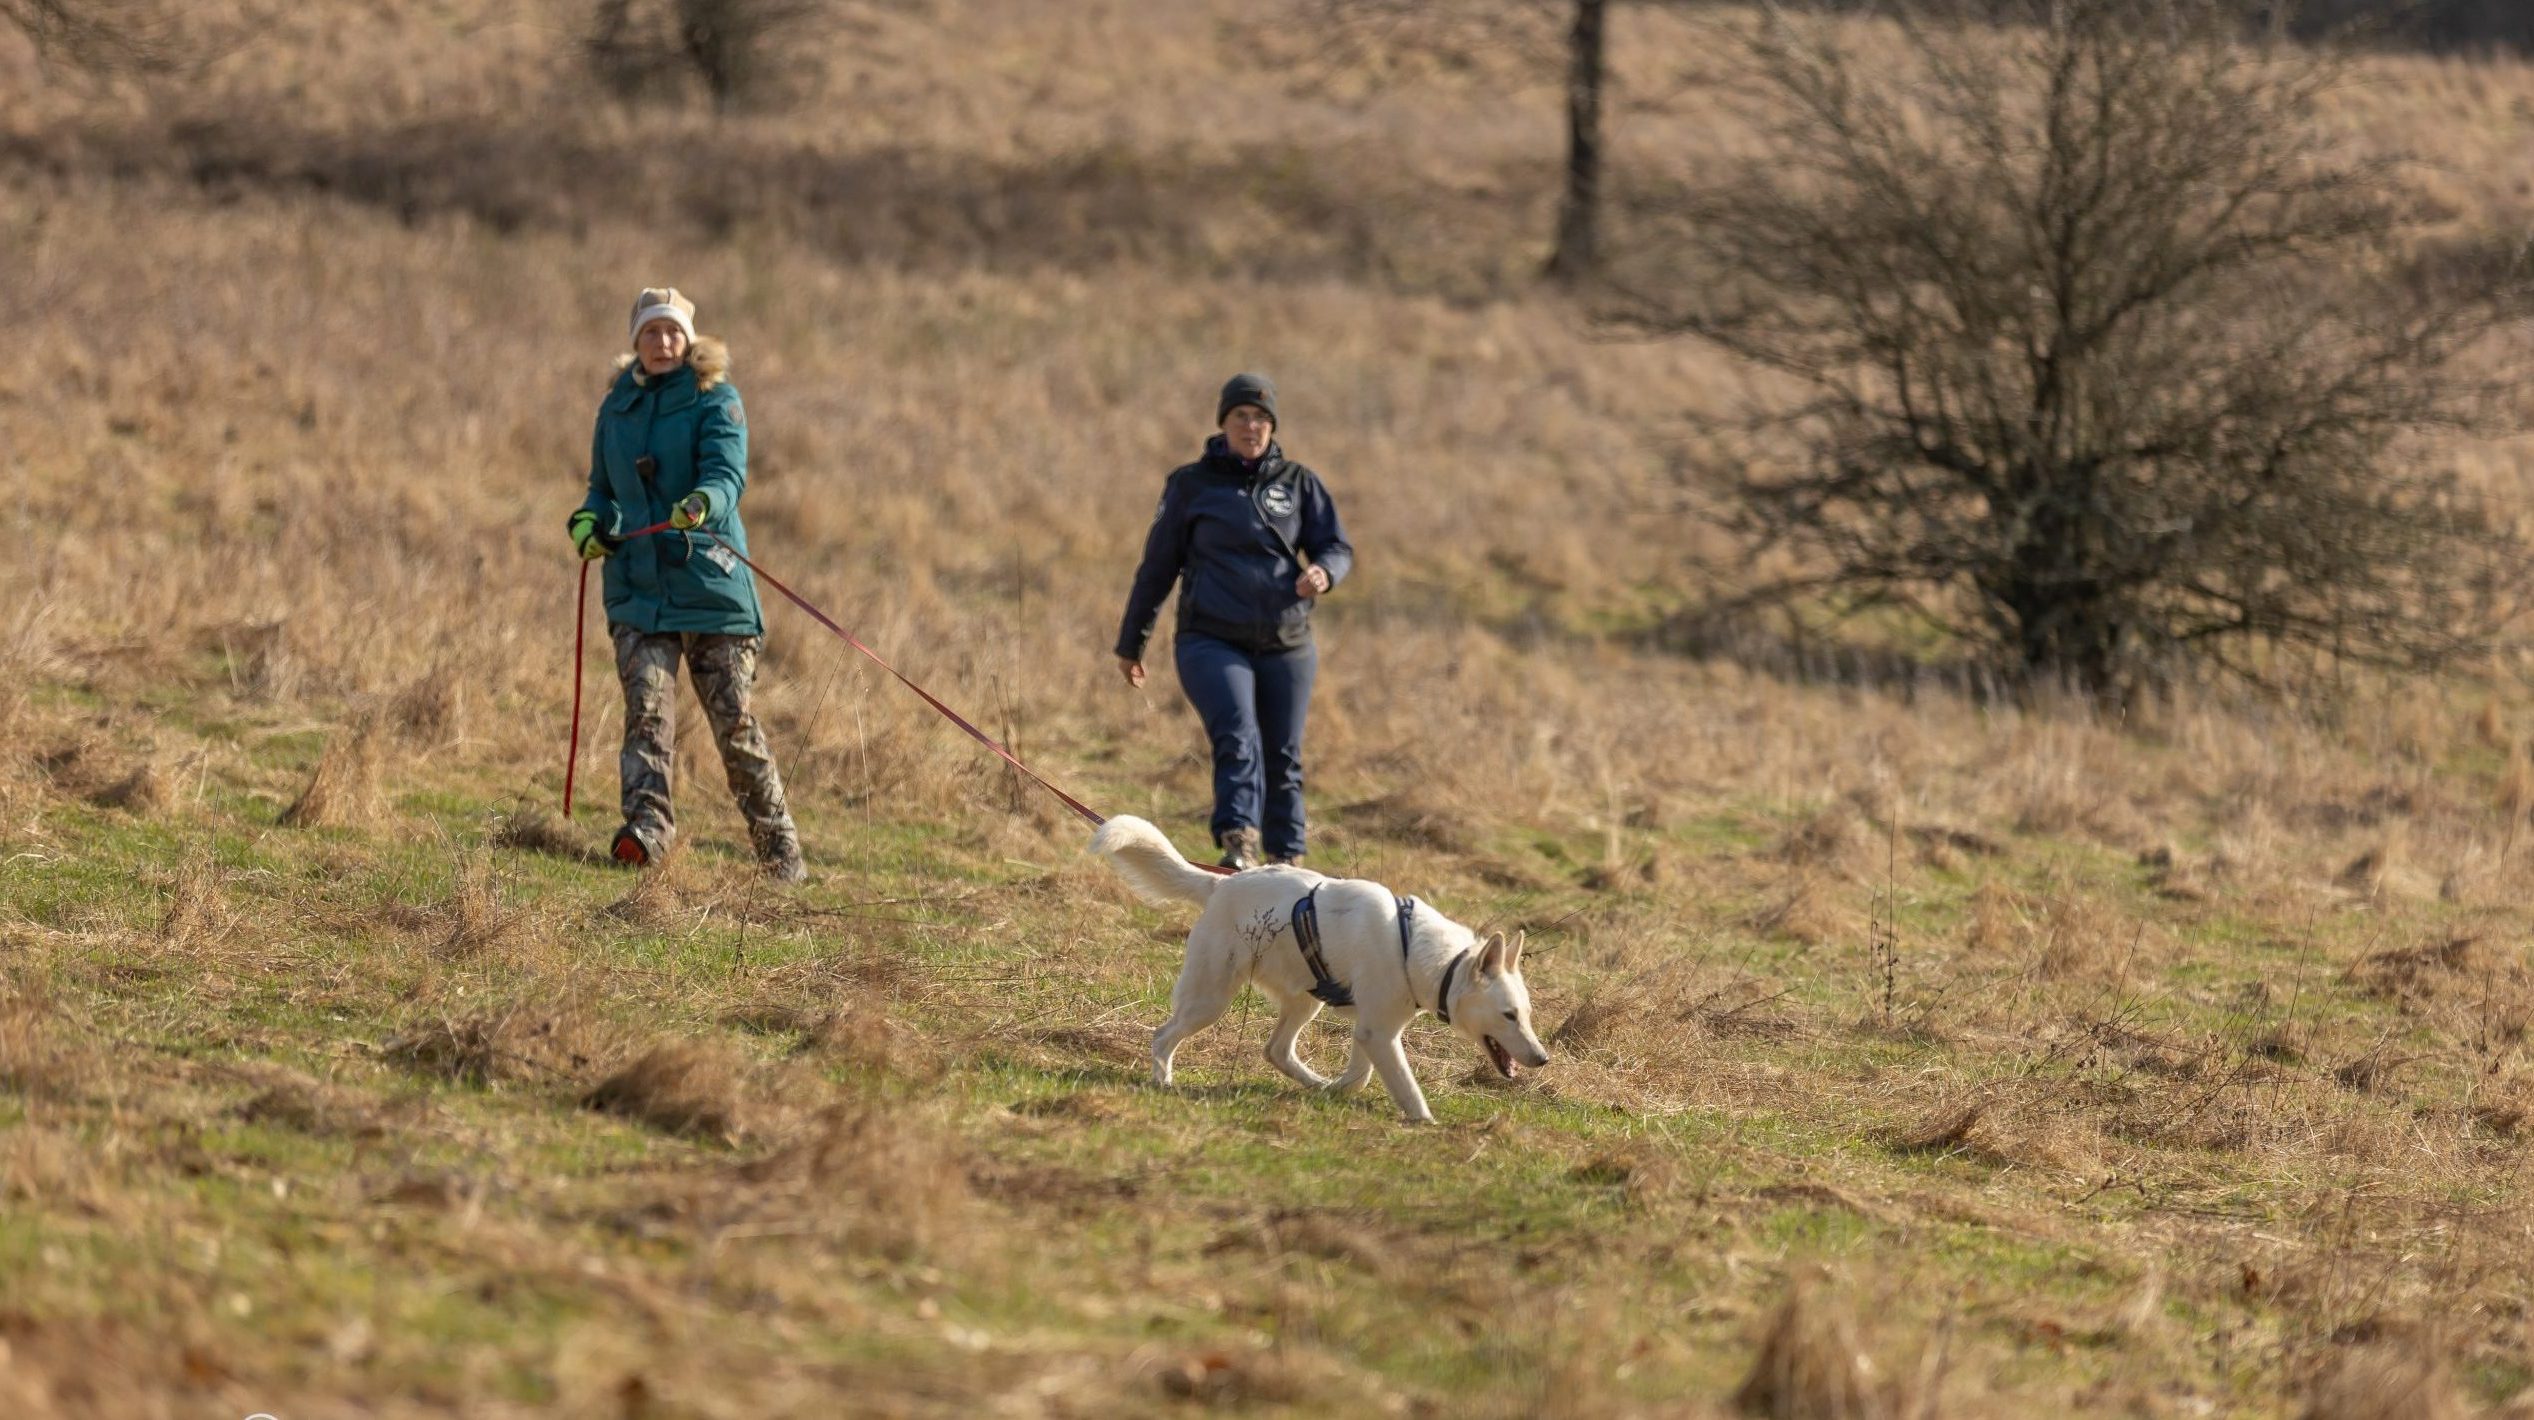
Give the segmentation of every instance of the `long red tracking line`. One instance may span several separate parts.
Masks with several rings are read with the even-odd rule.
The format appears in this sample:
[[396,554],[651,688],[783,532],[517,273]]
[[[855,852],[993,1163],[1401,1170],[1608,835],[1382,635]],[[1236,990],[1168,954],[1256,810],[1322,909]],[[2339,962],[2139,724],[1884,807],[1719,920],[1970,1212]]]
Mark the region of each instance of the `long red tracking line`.
[[[1104,823],[1104,816],[1033,770],[1007,748],[897,668],[807,599],[720,537],[707,531],[705,535],[826,629],[886,671],[946,719],[1094,826]],[[581,589],[576,605],[574,676],[574,706],[565,791],[565,815],[570,818],[581,714],[588,561],[582,562]],[[670,523],[662,522],[624,534],[620,542],[669,530]],[[1196,864],[1209,872],[1228,873],[1215,865]]]

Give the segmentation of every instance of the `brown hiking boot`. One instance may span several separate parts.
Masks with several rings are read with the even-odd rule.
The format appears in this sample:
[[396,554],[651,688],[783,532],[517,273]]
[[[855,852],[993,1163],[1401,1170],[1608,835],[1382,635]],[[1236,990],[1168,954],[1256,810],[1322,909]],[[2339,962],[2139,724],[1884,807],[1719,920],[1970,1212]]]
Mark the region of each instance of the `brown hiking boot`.
[[1224,852],[1217,865],[1239,871],[1261,866],[1262,858],[1262,837],[1259,830],[1253,827],[1241,827],[1230,831],[1220,840]]

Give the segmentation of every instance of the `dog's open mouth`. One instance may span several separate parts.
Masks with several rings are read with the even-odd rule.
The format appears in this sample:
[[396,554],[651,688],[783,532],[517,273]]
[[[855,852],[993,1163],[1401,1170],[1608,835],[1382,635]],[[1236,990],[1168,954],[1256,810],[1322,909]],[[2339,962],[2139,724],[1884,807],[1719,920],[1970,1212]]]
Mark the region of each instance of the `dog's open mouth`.
[[1485,1049],[1492,1064],[1502,1077],[1509,1080],[1517,1078],[1519,1074],[1519,1066],[1515,1063],[1507,1049],[1491,1036],[1482,1037]]

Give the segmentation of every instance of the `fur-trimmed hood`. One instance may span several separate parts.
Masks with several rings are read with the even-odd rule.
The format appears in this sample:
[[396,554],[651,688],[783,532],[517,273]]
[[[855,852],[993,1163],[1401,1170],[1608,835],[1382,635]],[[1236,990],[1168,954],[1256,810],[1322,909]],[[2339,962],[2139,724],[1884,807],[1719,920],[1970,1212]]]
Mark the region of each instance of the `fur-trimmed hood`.
[[[698,335],[691,343],[685,363],[696,372],[698,392],[708,391],[728,380],[731,361],[729,349],[725,342],[715,337]],[[648,377],[639,369],[637,356],[630,351],[618,356],[615,368],[620,375],[629,370],[636,385],[648,384]]]

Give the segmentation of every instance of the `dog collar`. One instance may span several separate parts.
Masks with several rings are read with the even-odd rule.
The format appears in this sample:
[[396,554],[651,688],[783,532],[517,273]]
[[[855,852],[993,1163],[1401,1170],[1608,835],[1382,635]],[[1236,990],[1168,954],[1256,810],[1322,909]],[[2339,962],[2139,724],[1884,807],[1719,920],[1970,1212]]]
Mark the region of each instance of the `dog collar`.
[[1448,1004],[1450,986],[1458,969],[1467,961],[1470,952],[1463,950],[1446,967],[1438,987],[1436,1009],[1437,1016],[1446,1024],[1450,1023],[1450,1014]]
[[[1398,898],[1397,902],[1403,973],[1408,979],[1411,1004],[1414,1004],[1413,973],[1409,970],[1412,945],[1414,902],[1408,898]],[[1448,1002],[1450,985],[1457,971],[1468,960],[1469,952],[1465,949],[1448,964],[1438,985],[1436,1013],[1445,1024],[1451,1023]]]

